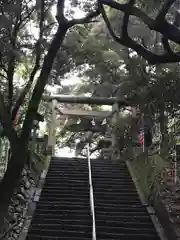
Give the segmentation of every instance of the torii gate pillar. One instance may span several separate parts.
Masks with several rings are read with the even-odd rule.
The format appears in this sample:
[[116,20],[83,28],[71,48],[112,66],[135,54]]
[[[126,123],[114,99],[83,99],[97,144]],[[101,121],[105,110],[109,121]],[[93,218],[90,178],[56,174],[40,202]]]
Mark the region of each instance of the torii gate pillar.
[[50,108],[52,112],[51,113],[51,121],[49,123],[49,128],[48,126],[49,132],[48,143],[48,147],[49,151],[51,151],[52,156],[55,156],[55,152],[56,138],[56,109],[55,109],[57,104],[57,100],[53,99],[50,103]]

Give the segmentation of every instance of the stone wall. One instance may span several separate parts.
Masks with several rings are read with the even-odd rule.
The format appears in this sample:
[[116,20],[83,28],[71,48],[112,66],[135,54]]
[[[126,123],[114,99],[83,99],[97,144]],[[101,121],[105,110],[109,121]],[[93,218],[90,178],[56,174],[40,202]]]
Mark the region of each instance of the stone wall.
[[[36,166],[35,163],[30,169],[29,165],[24,168],[18,189],[15,191],[10,204],[7,217],[5,221],[4,230],[4,234],[0,238],[1,239],[17,240],[22,229],[24,222],[25,221],[29,203],[32,202],[36,188],[38,184],[41,174],[44,168],[44,166],[41,162],[41,160],[38,156],[34,154],[34,162],[36,162]],[[41,165],[42,167],[39,166]]]
[[156,155],[146,158],[142,155],[135,158],[131,164],[132,170],[137,180],[139,188],[141,189],[150,205],[154,208],[157,216],[159,220],[165,231],[166,236],[170,240],[180,240],[180,209],[179,205],[180,197],[180,184],[179,177],[176,184],[174,184],[174,179],[172,173],[172,166],[170,162],[164,161],[157,153]]

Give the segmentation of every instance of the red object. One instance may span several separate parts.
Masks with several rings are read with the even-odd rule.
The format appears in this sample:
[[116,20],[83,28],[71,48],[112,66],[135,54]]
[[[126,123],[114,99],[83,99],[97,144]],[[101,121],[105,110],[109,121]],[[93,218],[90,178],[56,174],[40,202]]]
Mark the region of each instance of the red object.
[[139,136],[139,138],[140,144],[144,144],[144,132],[141,132]]
[[15,119],[14,118],[13,122],[14,128],[17,124],[19,116],[19,112],[17,112]]

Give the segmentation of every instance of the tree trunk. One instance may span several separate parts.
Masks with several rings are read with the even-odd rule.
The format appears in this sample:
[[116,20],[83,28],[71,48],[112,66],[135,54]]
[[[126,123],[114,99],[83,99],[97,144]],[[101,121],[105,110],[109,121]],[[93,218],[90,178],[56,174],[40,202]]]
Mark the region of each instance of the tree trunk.
[[[1,192],[0,201],[0,230],[2,230],[3,223],[5,218],[8,211],[8,207],[14,192],[18,185],[19,181],[21,177],[21,174],[26,162],[27,152],[28,148],[28,144],[33,124],[38,108],[46,83],[47,83],[49,74],[52,68],[53,62],[64,38],[68,29],[68,25],[61,23],[58,28],[56,33],[52,41],[47,54],[44,59],[44,61],[40,75],[35,87],[32,97],[29,104],[28,109],[25,120],[23,126],[22,133],[20,139],[13,138],[12,151],[12,156],[8,165],[8,168],[2,181],[0,185],[0,194]],[[6,131],[9,128],[7,127]],[[19,141],[18,145],[17,141]]]
[[0,233],[1,233],[5,218],[7,214],[9,205],[12,197],[15,190],[18,186],[21,176],[22,171],[24,167],[24,158],[26,157],[24,153],[25,152],[20,151],[18,152],[17,150],[17,153],[12,155],[8,165],[8,167],[3,179],[0,185],[0,194],[1,192],[0,199]]
[[36,84],[30,101],[29,104],[23,127],[22,133],[20,138],[22,143],[24,144],[21,146],[26,148],[26,142],[23,141],[29,138],[33,123],[33,121],[35,118],[36,114],[38,110],[39,104],[41,100],[43,92],[48,80],[48,77],[51,71],[53,64],[55,58],[57,53],[58,52],[63,41],[68,30],[68,26],[64,23],[62,22],[59,26],[55,35],[52,41],[47,54],[44,58],[42,69]]

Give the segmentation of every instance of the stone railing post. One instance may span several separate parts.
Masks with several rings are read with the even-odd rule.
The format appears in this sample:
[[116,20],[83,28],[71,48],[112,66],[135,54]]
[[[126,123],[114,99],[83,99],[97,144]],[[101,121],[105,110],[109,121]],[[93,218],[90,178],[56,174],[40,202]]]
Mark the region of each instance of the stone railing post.
[[0,178],[3,177],[3,176],[6,171],[8,165],[9,155],[9,143],[8,139],[4,138],[1,138],[0,141]]
[[36,120],[34,120],[33,125],[33,127],[31,139],[31,145],[30,158],[30,162],[32,162],[33,161],[34,153],[36,149],[36,141],[37,133],[38,125],[38,121]]

